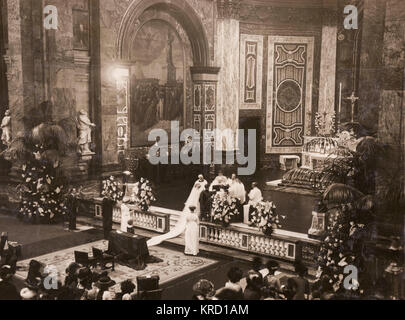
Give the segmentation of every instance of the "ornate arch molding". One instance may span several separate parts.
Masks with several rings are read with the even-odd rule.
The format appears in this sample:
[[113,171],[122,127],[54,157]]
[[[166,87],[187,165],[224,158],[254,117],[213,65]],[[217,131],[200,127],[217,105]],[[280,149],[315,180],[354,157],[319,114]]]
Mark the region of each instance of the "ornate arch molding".
[[149,9],[154,9],[168,12],[182,27],[186,32],[192,48],[194,66],[209,66],[209,48],[206,33],[199,17],[190,5],[185,0],[134,0],[129,7],[124,15],[119,31],[117,43],[117,50],[119,59],[126,61],[130,58],[129,54],[131,45],[131,40],[134,30],[138,29],[141,23],[139,19],[144,12]]
[[138,20],[140,22],[132,27],[129,38],[129,45],[124,48],[130,50],[122,54],[130,60],[131,60],[132,56],[131,47],[135,40],[139,31],[143,28],[144,25],[152,21],[162,21],[166,23],[172,27],[175,31],[175,35],[181,42],[183,46],[183,50],[185,54],[191,53],[191,45],[188,37],[186,33],[182,27],[171,15],[166,12],[158,11],[148,11],[143,13]]

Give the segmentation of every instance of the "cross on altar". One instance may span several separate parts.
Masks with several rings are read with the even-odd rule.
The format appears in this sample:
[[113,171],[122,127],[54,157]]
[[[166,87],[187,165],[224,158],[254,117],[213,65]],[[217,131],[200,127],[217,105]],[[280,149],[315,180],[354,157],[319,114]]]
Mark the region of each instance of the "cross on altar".
[[359,99],[360,98],[355,96],[355,92],[352,92],[351,96],[346,98],[347,101],[348,99],[351,103],[352,109],[351,118],[353,124],[354,121],[354,112],[355,104]]

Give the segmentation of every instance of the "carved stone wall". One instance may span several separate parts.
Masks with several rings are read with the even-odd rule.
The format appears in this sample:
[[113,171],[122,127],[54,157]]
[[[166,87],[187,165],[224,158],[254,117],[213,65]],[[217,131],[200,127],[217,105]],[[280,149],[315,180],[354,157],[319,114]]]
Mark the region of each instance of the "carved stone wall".
[[[159,20],[164,15],[168,16],[162,20],[171,24],[174,29],[182,36],[187,38],[191,43],[193,54],[194,66],[203,63],[209,65],[213,63],[212,59],[214,54],[214,13],[215,7],[213,1],[205,0],[190,0],[182,1],[154,0],[150,1],[140,0],[131,1],[127,0],[102,0],[100,4],[100,30],[101,84],[102,135],[102,158],[103,166],[118,164],[117,149],[116,143],[118,134],[112,132],[117,130],[116,117],[117,93],[116,82],[113,76],[115,67],[123,63],[130,63],[132,43],[131,41],[144,22],[144,18],[149,19],[148,16],[156,16]],[[186,110],[186,123],[191,126],[192,120],[192,91],[190,87],[185,93],[186,107],[191,110]],[[188,73],[185,82],[191,83],[191,77]],[[143,15],[147,11],[148,15]]]
[[310,8],[305,6],[305,1],[299,4],[290,7],[286,4],[282,5],[276,1],[271,1],[268,5],[257,2],[241,1],[239,10],[240,34],[252,37],[263,37],[263,69],[262,92],[263,94],[261,108],[246,110],[242,108],[239,112],[241,118],[261,118],[261,125],[260,148],[262,151],[260,157],[260,162],[263,167],[279,167],[279,159],[278,154],[270,154],[269,139],[265,133],[270,131],[268,126],[269,120],[268,103],[271,93],[268,88],[270,75],[269,74],[269,37],[279,36],[286,37],[313,37],[313,71],[312,92],[308,98],[311,98],[311,105],[308,109],[307,119],[310,119],[307,125],[307,132],[312,133],[314,129],[313,114],[318,111],[319,83],[321,52],[323,20],[325,15],[336,16],[334,10],[324,10],[322,6]]
[[[3,56],[7,69],[7,79],[9,102],[9,106],[12,116],[12,129],[14,138],[18,132],[30,128],[42,120],[36,110],[39,105],[45,101],[51,101],[53,106],[51,118],[55,121],[66,120],[71,128],[67,131],[69,142],[76,142],[77,136],[74,122],[78,110],[90,111],[90,91],[89,82],[90,68],[89,46],[77,52],[74,45],[77,34],[77,29],[74,23],[74,10],[80,10],[83,23],[86,27],[83,39],[89,42],[89,11],[88,0],[75,0],[67,2],[62,0],[48,1],[7,1],[7,32],[8,44],[7,51]],[[45,5],[54,5],[58,10],[58,21],[57,30],[45,30],[43,22],[44,17],[43,10]],[[75,153],[65,161],[74,172]]]
[[15,132],[23,129],[24,105],[24,98],[22,72],[22,35],[21,30],[20,1],[7,1],[8,31],[8,51],[4,57],[7,68],[7,75],[9,95],[9,107],[12,114],[12,127]]

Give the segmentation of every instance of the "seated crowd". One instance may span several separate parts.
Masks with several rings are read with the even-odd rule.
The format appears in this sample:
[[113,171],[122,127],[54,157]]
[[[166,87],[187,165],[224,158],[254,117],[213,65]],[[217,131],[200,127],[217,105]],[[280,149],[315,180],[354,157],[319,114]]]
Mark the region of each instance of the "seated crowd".
[[[296,276],[288,278],[276,275],[279,268],[279,263],[270,259],[264,267],[260,258],[255,258],[251,269],[244,278],[243,271],[237,267],[233,267],[227,272],[228,281],[223,288],[216,290],[211,282],[207,280],[201,280],[194,285],[193,289],[194,293],[193,300],[307,300],[311,299],[318,300],[330,300],[335,299],[330,283],[330,279],[322,279],[319,284],[315,285],[311,288],[310,283],[307,278],[308,274],[308,269],[302,264],[298,262],[295,266],[295,270]],[[281,278],[284,278],[285,284],[281,284]]]
[[120,290],[118,293],[111,289],[117,283],[108,276],[108,271],[104,271],[98,272],[87,267],[83,267],[73,261],[66,270],[66,276],[64,280],[52,279],[53,275],[46,271],[38,261],[32,260],[30,263],[28,275],[25,281],[25,287],[19,292],[12,280],[13,274],[8,266],[1,267],[0,278],[0,300],[100,300],[135,300],[137,296],[135,291],[136,285],[130,280],[125,281],[120,284]]
[[[115,281],[110,278],[107,271],[92,269],[82,266],[75,262],[71,263],[66,270],[66,276],[64,280],[54,279],[51,272],[36,260],[31,260],[29,267],[29,272],[24,284],[25,288],[19,292],[13,282],[13,272],[9,266],[3,266],[0,270],[0,300],[129,300],[136,300],[141,299],[135,291],[136,285],[130,280],[122,282],[118,289]],[[330,286],[328,279],[322,279],[319,285],[313,287],[312,295],[309,282],[307,278],[307,268],[301,264],[296,264],[295,268],[296,276],[287,279],[283,274],[278,273],[279,263],[270,259],[264,266],[260,258],[255,258],[251,269],[245,275],[239,267],[232,267],[227,274],[228,279],[223,288],[216,290],[211,282],[207,280],[200,280],[193,287],[193,300],[297,300],[316,299],[327,300],[334,299],[333,290]],[[279,280],[283,279],[284,284]]]

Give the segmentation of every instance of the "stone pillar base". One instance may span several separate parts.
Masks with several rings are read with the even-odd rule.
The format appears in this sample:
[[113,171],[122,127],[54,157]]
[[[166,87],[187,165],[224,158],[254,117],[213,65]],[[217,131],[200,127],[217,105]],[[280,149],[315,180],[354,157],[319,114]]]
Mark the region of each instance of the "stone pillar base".
[[78,166],[79,172],[77,175],[77,177],[87,178],[89,173],[89,165],[91,161],[96,154],[92,152],[90,153],[80,154],[79,157]]

